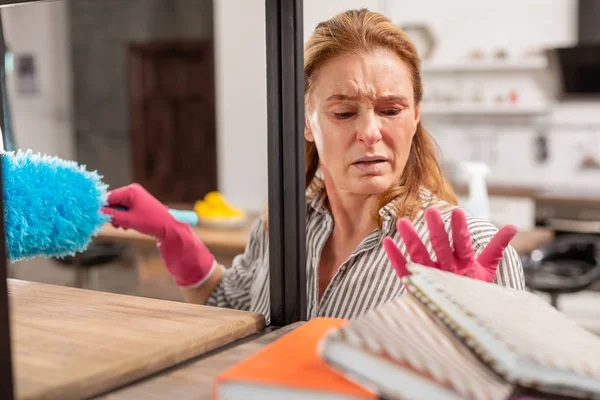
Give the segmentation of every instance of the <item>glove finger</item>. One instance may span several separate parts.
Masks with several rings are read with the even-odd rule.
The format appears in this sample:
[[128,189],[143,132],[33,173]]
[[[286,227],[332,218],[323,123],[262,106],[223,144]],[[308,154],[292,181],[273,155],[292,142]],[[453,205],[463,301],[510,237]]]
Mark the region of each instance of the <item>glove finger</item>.
[[127,227],[128,225],[129,217],[125,211],[121,211],[110,207],[102,207],[100,211],[104,214],[110,216],[112,225],[116,227]]
[[452,233],[456,257],[461,265],[465,265],[475,260],[475,254],[465,214],[461,209],[457,208],[453,210],[451,218]]
[[402,218],[397,222],[397,228],[411,258],[413,262],[423,265],[430,266],[435,266],[429,255],[429,253],[412,224],[408,219]]
[[407,263],[406,259],[403,255],[400,250],[391,238],[387,237],[383,239],[383,246],[392,265],[397,275],[402,278],[411,274],[406,267]]
[[503,256],[504,250],[506,249],[517,232],[517,228],[512,225],[507,225],[500,230],[492,239],[477,258],[478,263],[488,270],[494,272],[497,268]]
[[443,269],[451,271],[455,270],[454,254],[450,246],[448,235],[445,228],[440,211],[435,208],[430,208],[425,212],[425,216],[429,230],[429,234],[433,249],[437,257],[439,263]]

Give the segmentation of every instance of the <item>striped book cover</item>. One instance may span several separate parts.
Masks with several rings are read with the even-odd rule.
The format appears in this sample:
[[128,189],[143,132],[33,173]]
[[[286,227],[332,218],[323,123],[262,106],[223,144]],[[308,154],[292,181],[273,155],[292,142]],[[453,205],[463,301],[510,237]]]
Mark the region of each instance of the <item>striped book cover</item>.
[[600,338],[580,326],[535,294],[475,280],[419,265],[411,265],[412,275],[404,280],[408,291],[476,355],[507,381],[526,388],[535,388],[544,392],[572,397],[593,398],[600,396]]
[[447,330],[431,317],[425,308],[412,296],[404,294],[401,298],[386,304],[326,336],[320,343],[320,354],[323,359],[355,382],[376,389],[384,399],[453,399],[498,400],[507,398],[512,387],[487,368],[483,367],[475,356]]
[[403,279],[407,290],[402,296],[329,333],[320,343],[320,354],[323,359],[351,379],[376,388],[387,398],[412,399],[460,398],[465,399],[508,399],[521,389],[534,389],[535,392],[572,398],[600,398],[600,338],[582,328],[534,294],[467,278],[435,269],[414,264],[409,266],[412,275]]

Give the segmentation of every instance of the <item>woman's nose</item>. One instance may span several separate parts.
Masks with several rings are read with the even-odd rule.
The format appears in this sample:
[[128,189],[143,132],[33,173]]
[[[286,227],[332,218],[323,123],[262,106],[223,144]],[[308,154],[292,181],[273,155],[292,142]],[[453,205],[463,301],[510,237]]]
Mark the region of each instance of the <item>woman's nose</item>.
[[368,115],[367,117],[366,115],[357,128],[357,137],[360,142],[368,146],[371,146],[379,142],[382,138],[380,127],[377,117],[373,115]]

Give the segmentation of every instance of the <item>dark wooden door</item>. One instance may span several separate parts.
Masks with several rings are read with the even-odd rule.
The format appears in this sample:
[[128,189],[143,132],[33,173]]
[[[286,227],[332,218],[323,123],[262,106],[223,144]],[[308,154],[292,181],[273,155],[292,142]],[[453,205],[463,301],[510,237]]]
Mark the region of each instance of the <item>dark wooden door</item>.
[[212,41],[196,42],[169,42],[137,44],[129,46],[128,59],[131,142],[134,180],[142,185],[161,201],[171,203],[190,203],[202,198],[209,191],[217,189],[217,172],[213,53]]

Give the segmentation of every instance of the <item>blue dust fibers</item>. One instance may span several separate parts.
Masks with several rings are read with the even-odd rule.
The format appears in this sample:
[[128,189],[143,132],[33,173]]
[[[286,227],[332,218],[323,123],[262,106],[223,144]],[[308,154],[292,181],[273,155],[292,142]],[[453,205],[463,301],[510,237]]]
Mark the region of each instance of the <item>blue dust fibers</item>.
[[2,165],[4,194],[6,245],[9,260],[14,261],[37,257],[64,257],[86,249],[92,238],[110,218],[99,211],[105,205],[107,187],[96,172],[90,172],[73,161],[68,161],[46,155],[34,154],[30,151],[2,152]]

